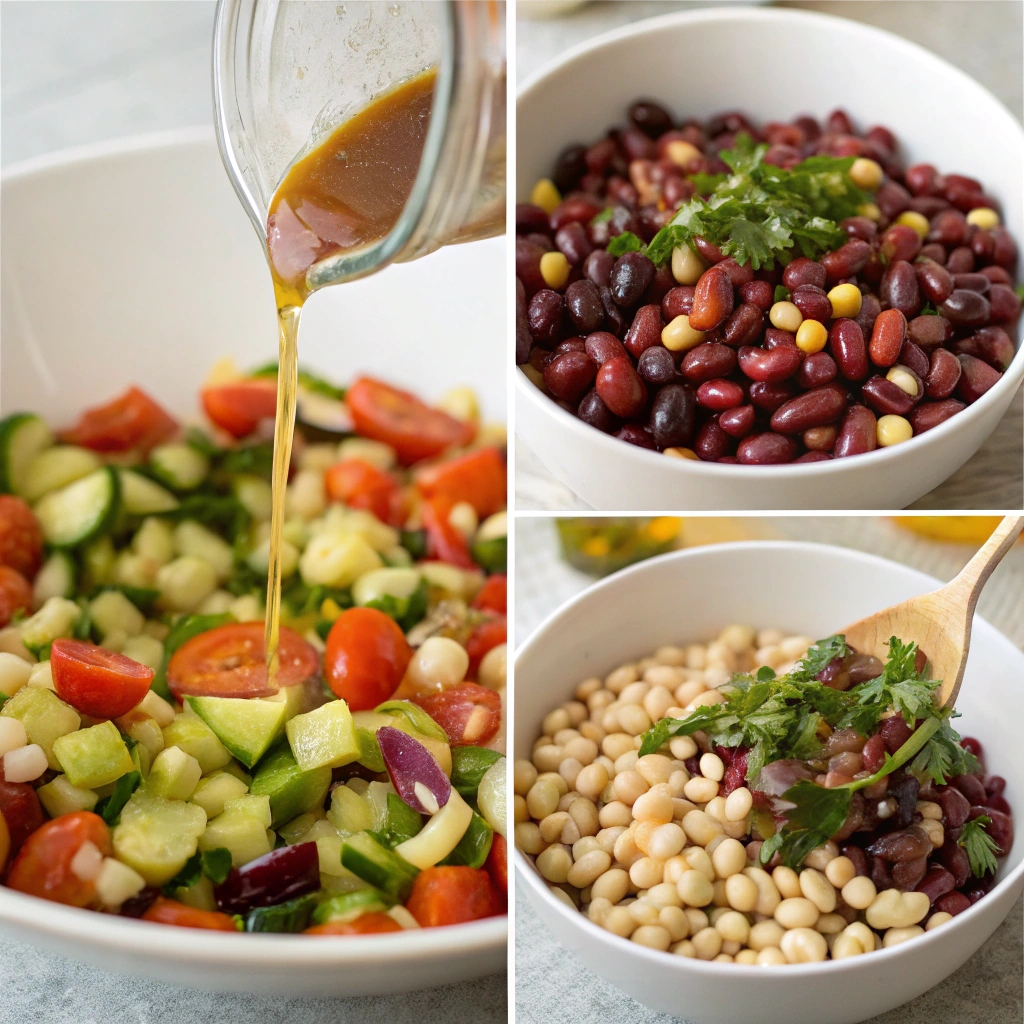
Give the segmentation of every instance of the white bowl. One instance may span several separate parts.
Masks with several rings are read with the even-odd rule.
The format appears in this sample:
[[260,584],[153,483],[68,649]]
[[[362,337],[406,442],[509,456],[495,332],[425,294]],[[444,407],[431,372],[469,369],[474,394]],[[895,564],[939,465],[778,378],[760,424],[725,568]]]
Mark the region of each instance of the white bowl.
[[[580,681],[652,652],[660,645],[707,641],[732,621],[823,637],[891,602],[936,589],[940,582],[908,567],[853,550],[792,542],[748,542],[699,548],[664,555],[622,571],[591,587],[552,615],[524,644],[515,658],[515,757],[528,758],[545,714],[569,698]],[[699,1024],[731,1024],[748,1019],[763,1024],[848,1024],[869,1019],[920,995],[961,966],[1000,925],[1024,889],[1024,842],[1019,835],[991,893],[946,925],[902,945],[846,960],[773,968],[706,962],[662,953],[614,936],[555,898],[527,858],[515,852],[516,878],[555,937],[592,970],[653,1009]],[[1024,653],[982,619],[976,617],[969,660],[959,702],[958,730],[983,742],[989,769],[1014,781],[1005,795],[1019,818],[1024,809],[1019,780],[1024,777],[1024,749],[1019,741],[1019,724],[1024,718]]]
[[[85,407],[108,399],[135,382],[181,416],[197,414],[196,391],[215,360],[232,355],[245,368],[276,358],[276,328],[270,277],[257,239],[228,182],[211,131],[195,130],[111,143],[23,164],[4,175],[2,185],[2,378],[0,411],[33,410],[64,426]],[[0,888],[0,930],[97,965],[205,988],[299,996],[375,994],[443,985],[504,969],[508,920],[499,918],[444,928],[365,937],[235,936],[163,926],[81,911]],[[505,251],[502,239],[456,247],[318,295],[309,303],[299,342],[301,362],[340,382],[367,370],[433,399],[460,382],[474,386],[489,418],[504,419]],[[447,301],[454,280],[462,287],[458,304]]]
[[[611,124],[623,122],[628,105],[639,96],[660,99],[679,116],[705,117],[729,109],[742,109],[759,121],[784,120],[805,111],[820,117],[842,106],[858,125],[885,124],[897,134],[907,165],[926,160],[943,170],[976,176],[1002,202],[1006,225],[1024,248],[1024,214],[1020,184],[1024,157],[1024,134],[1019,123],[987,90],[939,57],[897,36],[844,19],[794,10],[720,8],[670,14],[612,31],[571,50],[523,86],[517,106],[517,180],[520,200],[527,200],[533,182],[548,175],[559,152],[569,143],[599,139]],[[675,460],[625,443],[586,425],[536,388],[521,371],[516,373],[517,431],[553,473],[597,510],[851,509],[902,508],[938,485],[969,459],[996,427],[1024,377],[1024,347],[1020,347],[1010,367],[983,398],[943,424],[903,444],[856,457],[811,464],[757,467]]]

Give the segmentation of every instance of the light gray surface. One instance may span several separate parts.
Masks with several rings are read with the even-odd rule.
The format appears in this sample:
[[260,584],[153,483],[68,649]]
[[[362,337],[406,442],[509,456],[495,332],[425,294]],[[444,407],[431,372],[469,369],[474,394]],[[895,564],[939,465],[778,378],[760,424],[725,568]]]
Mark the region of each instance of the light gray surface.
[[[631,1024],[671,1024],[679,1019],[651,1011],[584,968],[571,952],[558,945],[523,894],[516,901],[515,955],[517,1024],[581,1024],[594,1020],[627,1021]],[[918,999],[864,1024],[1019,1024],[1024,1018],[1021,981],[1024,974],[1024,903],[1022,899],[992,937],[961,969]],[[942,579],[952,579],[973,553],[971,546],[931,542],[897,527],[885,517],[779,517],[763,520],[743,535],[766,538],[777,537],[835,544],[867,551],[907,564]],[[515,641],[519,644],[555,609],[593,581],[560,561],[553,522],[545,517],[529,517],[517,520]],[[1019,612],[1024,602],[1024,547],[1018,545],[995,571],[979,601],[979,613],[1024,649],[1024,620]],[[680,992],[680,1004],[685,1006],[685,993]]]
[[[997,96],[1020,119],[1024,76],[1022,65],[1022,4],[1017,0],[826,0],[822,2],[784,2],[777,6],[814,10],[861,21],[905,37],[929,49],[963,69]],[[953,476],[909,507],[916,509],[1019,509],[1024,499],[1024,388],[1020,389],[997,429],[979,451]],[[561,19],[535,20],[519,17],[517,21],[517,76],[520,83],[574,44],[628,23],[668,11],[713,6],[677,0],[622,0],[586,4]],[[531,449],[519,439],[516,449],[516,509],[521,510],[583,510],[589,507],[568,488],[554,478]]]
[[[211,123],[210,44],[214,4],[205,0],[85,0],[33,0],[29,2],[0,2],[0,128],[4,165],[66,147],[150,131]],[[505,974],[425,992],[353,999],[288,1000],[246,995],[215,995],[106,972],[0,937],[0,1022],[33,1020],[53,1024],[170,1024],[181,1021],[228,1024],[285,1019],[293,1024],[340,1022],[358,1024],[444,1024],[460,1020],[494,1024],[507,1020],[507,978]]]

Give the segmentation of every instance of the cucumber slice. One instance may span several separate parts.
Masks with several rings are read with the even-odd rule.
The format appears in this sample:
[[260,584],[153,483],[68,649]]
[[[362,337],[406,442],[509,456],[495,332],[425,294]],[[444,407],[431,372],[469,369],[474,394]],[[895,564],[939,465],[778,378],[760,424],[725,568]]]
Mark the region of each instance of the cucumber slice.
[[118,473],[112,467],[103,467],[65,487],[46,494],[34,509],[47,542],[54,547],[62,548],[82,545],[105,534],[113,524],[120,506],[121,484]]
[[205,722],[194,714],[177,714],[174,721],[163,729],[164,747],[177,746],[197,760],[204,775],[233,763],[232,756]]
[[33,584],[33,601],[36,606],[42,606],[51,597],[70,598],[74,595],[77,571],[74,561],[66,551],[58,550],[49,557],[38,572]]
[[297,764],[288,744],[280,744],[264,758],[254,776],[251,787],[251,794],[269,796],[272,815],[271,827],[275,828],[309,810],[322,805],[332,780],[332,770],[326,766],[304,771]]
[[143,790],[137,790],[122,810],[120,823],[113,829],[112,840],[116,857],[139,873],[151,885],[162,885],[174,878],[196,852],[198,840],[206,825],[206,815],[202,808],[194,804],[154,797]]
[[142,516],[171,511],[178,507],[178,499],[168,490],[146,477],[131,470],[121,469],[119,473],[121,488],[122,505],[124,512],[130,515]]
[[71,784],[79,788],[94,789],[112,783],[134,769],[135,765],[120,733],[112,721],[107,721],[98,725],[67,734],[56,739],[53,744],[53,753]]
[[36,502],[49,492],[60,489],[102,467],[102,459],[93,451],[80,447],[59,445],[42,450],[29,464],[24,474],[23,497],[32,504]]
[[210,728],[229,752],[248,768],[252,768],[279,735],[284,724],[286,707],[284,703],[267,701],[257,698],[225,698],[188,696],[185,701]]
[[265,830],[270,828],[272,819],[270,807],[269,796],[265,795],[256,795],[250,793],[228,800],[225,804],[224,811],[240,811],[250,815],[257,819]]
[[199,783],[202,772],[198,761],[179,747],[173,746],[162,750],[155,758],[146,781],[146,789],[152,795],[168,799],[189,800]]
[[16,413],[0,421],[0,492],[23,495],[26,474],[29,466],[39,453],[53,444],[54,438],[47,424],[37,415],[26,413]]
[[305,930],[316,907],[318,898],[316,893],[309,893],[303,896],[272,906],[256,908],[249,913],[245,922],[245,931],[250,932],[277,933],[299,933]]
[[338,698],[311,712],[293,718],[285,725],[290,747],[299,767],[306,770],[322,767],[339,767],[359,758],[360,750],[352,715],[345,701]]
[[150,453],[150,466],[153,473],[161,483],[175,491],[187,491],[195,489],[203,482],[210,468],[209,459],[195,448],[188,444],[178,443],[157,446]]
[[376,888],[393,902],[404,902],[408,897],[415,879],[419,872],[416,867],[384,846],[366,831],[347,838],[342,848],[342,865]]
[[257,817],[240,808],[227,809],[210,822],[199,840],[199,848],[204,851],[225,847],[231,854],[233,866],[237,868],[271,851],[273,845],[263,824]]
[[35,790],[40,801],[51,818],[78,811],[92,811],[98,800],[98,795],[93,791],[76,787],[69,782],[64,774],[56,776],[52,781]]
[[465,865],[477,869],[482,868],[487,858],[493,841],[494,831],[482,817],[474,812],[468,828],[452,852],[442,863],[448,865]]
[[81,720],[77,711],[59,699],[54,692],[45,687],[25,685],[17,693],[3,704],[0,715],[19,719],[25,729],[29,743],[39,745],[46,754],[49,768],[60,771],[60,763],[54,753],[54,744],[58,739],[79,729]]
[[248,791],[246,783],[226,771],[218,771],[201,780],[196,787],[191,797],[191,802],[198,804],[207,812],[208,819],[223,813],[227,801],[242,796]]
[[350,892],[340,893],[322,902],[314,911],[313,920],[315,924],[322,924],[331,921],[342,921],[353,920],[365,913],[386,911],[390,905],[381,892],[371,887]]

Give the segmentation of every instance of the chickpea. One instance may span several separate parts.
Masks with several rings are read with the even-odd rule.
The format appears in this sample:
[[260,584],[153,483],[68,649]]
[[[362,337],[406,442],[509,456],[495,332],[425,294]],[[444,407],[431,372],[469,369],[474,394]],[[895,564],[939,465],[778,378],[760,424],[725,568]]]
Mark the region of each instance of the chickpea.
[[601,849],[586,854],[580,858],[568,869],[566,879],[571,884],[579,888],[591,885],[605,872],[611,867],[611,857]]
[[915,925],[913,926],[898,928],[891,928],[886,931],[882,941],[883,948],[888,948],[902,943],[925,933],[925,929],[919,926]]
[[912,398],[916,398],[918,394],[918,384],[916,379],[909,369],[901,365],[895,365],[888,370],[886,374],[886,379],[893,383]]
[[742,949],[734,956],[734,962],[749,965],[755,965],[757,962],[757,953],[751,949]]
[[602,925],[605,929],[623,938],[629,938],[637,926],[636,922],[630,912],[628,907],[614,906],[605,913]]
[[669,744],[669,748],[673,758],[679,761],[684,761],[690,757],[695,756],[698,749],[696,743],[691,736],[677,736],[672,739]]
[[698,846],[692,846],[685,849],[681,855],[691,870],[698,871],[706,877],[709,882],[714,882],[716,877],[715,870],[711,859],[706,850]]
[[733,790],[726,799],[725,811],[726,819],[733,822],[745,821],[752,808],[753,800],[751,791],[744,786]]
[[638,797],[633,804],[633,815],[636,820],[641,821],[671,822],[673,815],[672,797],[668,791],[661,784]]
[[784,934],[784,929],[775,920],[764,920],[756,923],[751,927],[747,942],[749,947],[759,952],[767,948],[774,947],[778,948]]
[[[696,284],[706,267],[702,259],[685,244],[672,250],[671,268],[674,279],[679,284],[692,286]],[[669,144],[667,151],[669,158],[679,165],[686,164],[687,160],[680,162],[673,158],[673,147],[696,149],[682,140],[678,140]]]
[[515,845],[526,854],[537,855],[542,852],[546,845],[541,836],[539,828],[535,823],[528,821],[515,825],[514,831]]
[[696,951],[691,940],[685,939],[674,945],[671,950],[673,954],[688,958],[696,958]]
[[568,811],[556,811],[542,818],[539,824],[541,836],[546,843],[557,842],[562,834],[563,829],[570,819]]
[[919,212],[908,210],[898,216],[894,223],[909,227],[917,233],[922,240],[926,238],[930,230],[930,224],[927,218]]
[[531,191],[530,201],[550,215],[560,203],[562,198],[557,188],[551,180],[546,178],[538,180]]
[[685,785],[683,791],[686,798],[696,803],[706,803],[713,799],[718,794],[719,786],[717,782],[702,776],[692,776]]
[[692,908],[683,908],[687,918],[691,935],[696,933],[709,926],[709,919],[706,913],[698,908],[690,907]]
[[868,925],[879,931],[884,931],[890,928],[905,928],[916,924],[925,918],[930,908],[930,901],[927,893],[917,892],[901,892],[896,889],[888,889],[879,893],[865,912]]
[[682,826],[685,831],[689,841],[700,846],[705,846],[716,836],[723,832],[722,825],[709,815],[700,810],[694,810],[687,813],[682,820]]
[[614,761],[619,757],[628,752],[634,749],[634,741],[632,737],[623,732],[611,732],[602,739],[601,748],[603,753]]
[[557,771],[563,759],[561,748],[553,744],[544,744],[534,749],[533,754],[533,762],[539,772],[548,772]]
[[659,924],[667,930],[673,942],[677,942],[687,937],[689,933],[689,923],[684,911],[678,905],[665,906],[660,910],[658,918]]
[[669,821],[658,826],[654,831],[648,843],[648,854],[658,860],[667,861],[680,853],[686,843],[686,837],[684,831],[680,826]]
[[530,789],[526,795],[527,806],[533,819],[541,820],[554,812],[557,807],[560,794],[555,784],[546,779],[538,779]]
[[798,876],[794,870],[783,865],[772,870],[771,875],[783,899],[802,896]]
[[803,317],[798,307],[790,301],[778,301],[773,304],[769,311],[769,319],[772,325],[778,329],[795,333],[803,322]]
[[636,821],[633,830],[634,840],[638,848],[647,855],[650,840],[654,832],[659,826],[661,822],[653,820]]
[[573,758],[563,758],[557,769],[558,773],[563,779],[570,789],[574,789],[579,772],[583,769],[579,761]]
[[[723,828],[728,822],[725,809],[726,805],[726,798],[722,796],[715,796],[712,800],[708,801],[704,808],[705,812],[723,825]],[[716,837],[720,839],[726,836]],[[713,839],[712,843],[716,842]]]
[[572,854],[574,861],[578,861],[588,853],[596,851],[603,851],[603,848],[595,836],[583,836],[572,845]]
[[613,782],[616,799],[631,807],[649,788],[648,784],[639,773],[633,770],[627,770],[616,775]]
[[983,230],[990,230],[1000,225],[1000,215],[994,210],[987,207],[981,207],[971,210],[966,216],[966,220],[968,224]]
[[758,891],[758,898],[755,908],[756,913],[769,917],[773,915],[782,898],[776,885],[771,876],[762,869],[755,867],[746,867],[743,873],[754,882]]
[[714,926],[722,936],[723,940],[736,942],[742,945],[747,942],[750,932],[750,924],[745,915],[734,910],[728,910],[724,913],[719,915],[715,920]]
[[634,863],[643,857],[635,842],[633,833],[627,829],[616,839],[613,850],[613,855],[616,862],[628,870]]
[[832,306],[832,318],[854,318],[859,314],[862,303],[862,294],[857,286],[851,283],[847,283],[834,286],[827,294]]
[[717,846],[711,856],[715,872],[718,877],[727,881],[731,877],[741,873],[746,865],[746,854],[744,846],[736,839],[725,837]]
[[876,429],[876,439],[879,446],[886,447],[905,442],[913,436],[913,429],[909,421],[900,415],[888,414],[880,417],[877,422]]
[[925,930],[927,931],[947,923],[953,919],[953,915],[943,912],[938,912],[931,915],[925,926]]
[[632,820],[630,808],[620,801],[613,801],[604,805],[599,812],[599,822],[604,829],[617,826],[628,826]]
[[599,821],[597,808],[591,800],[581,797],[576,797],[569,806],[569,814],[579,830],[582,836],[595,836],[599,829]]
[[869,158],[857,157],[850,168],[849,176],[856,186],[866,191],[876,191],[881,184],[885,173],[879,163]]
[[933,848],[938,849],[944,845],[945,837],[944,827],[941,821],[937,821],[930,819],[924,819],[920,824],[921,829],[927,834]]
[[803,320],[796,331],[796,347],[809,355],[823,350],[828,340],[828,331],[824,324],[814,320]]
[[607,828],[602,828],[595,838],[600,848],[611,854],[614,848],[615,842],[620,834],[626,830],[624,826],[614,826]]
[[693,935],[691,939],[698,959],[705,960],[712,960],[720,954],[723,940],[721,935],[715,928],[707,927]]
[[636,759],[636,769],[651,786],[667,783],[671,776],[674,768],[673,761],[664,755],[656,754],[652,754]]
[[628,904],[628,909],[634,920],[639,925],[652,925],[657,923],[659,919],[659,909],[643,897],[641,897]]
[[680,352],[687,351],[697,346],[704,338],[704,333],[695,329],[690,326],[688,315],[680,314],[667,324],[661,332],[661,340],[664,347],[674,352]]
[[517,793],[514,797],[514,824],[530,821],[529,811],[524,797]]

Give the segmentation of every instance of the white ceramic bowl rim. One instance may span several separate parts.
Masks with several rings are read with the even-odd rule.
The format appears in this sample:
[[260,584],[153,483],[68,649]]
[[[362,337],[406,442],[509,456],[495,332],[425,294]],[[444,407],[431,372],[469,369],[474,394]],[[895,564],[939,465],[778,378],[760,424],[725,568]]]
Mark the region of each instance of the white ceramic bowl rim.
[[[842,22],[847,33],[862,36],[866,46],[878,39],[907,50],[917,60],[931,63],[946,75],[957,79],[962,90],[975,93],[1000,110],[1007,135],[1024,147],[1024,129],[990,92],[968,75],[924,47],[881,29],[814,11],[738,7],[675,12],[646,19],[606,32],[570,49],[531,76],[518,91],[519,99],[543,85],[545,79],[554,71],[584,55],[616,41],[667,28],[713,22],[743,21],[782,22]],[[759,465],[723,464],[690,459],[667,459],[663,454],[630,444],[634,457],[684,478],[689,475],[743,478],[758,474],[830,476],[844,472],[848,459],[837,459],[803,464]],[[1018,337],[1016,355],[998,382],[975,403],[923,434],[912,437],[909,441],[856,456],[879,463],[928,444],[939,446],[957,429],[954,422],[968,423],[982,416],[986,403],[1014,392],[1024,379],[1024,346]],[[548,415],[552,415],[600,449],[618,451],[625,442],[590,426],[565,410],[533,384],[517,366],[516,381],[517,392]],[[1017,244],[1024,247],[1023,238]]]
[[[596,939],[662,965],[669,959],[683,970],[694,968],[722,974],[723,978],[736,977],[738,972],[747,977],[763,977],[763,967],[758,965],[728,964],[691,959],[649,948],[617,936],[595,924],[579,911],[571,909],[555,897],[525,856],[516,848],[514,853],[516,877],[555,912]],[[726,548],[737,552],[767,550],[813,552],[833,545],[791,541],[750,541],[705,546],[668,553],[623,569],[601,580],[567,602],[546,618],[516,652],[515,662],[532,650],[548,642],[560,643],[565,640],[558,623],[565,613],[592,594],[617,585],[622,578],[631,575],[643,575],[649,565],[675,560],[683,562],[693,554]],[[874,951],[871,956],[897,959],[908,953],[907,945],[920,950],[922,944],[940,941],[962,922],[972,919],[984,910],[982,904],[995,893],[1009,887],[1014,881],[1024,875],[1024,860],[993,887],[986,897],[944,925],[915,938],[910,942]],[[861,957],[850,957],[839,961],[829,960],[814,963],[785,965],[786,978],[852,969]],[[942,581],[900,563],[900,568],[919,576],[923,592],[941,587]],[[892,561],[866,552],[850,551],[870,565],[891,566]],[[1011,647],[1016,647],[985,620],[977,617]]]

